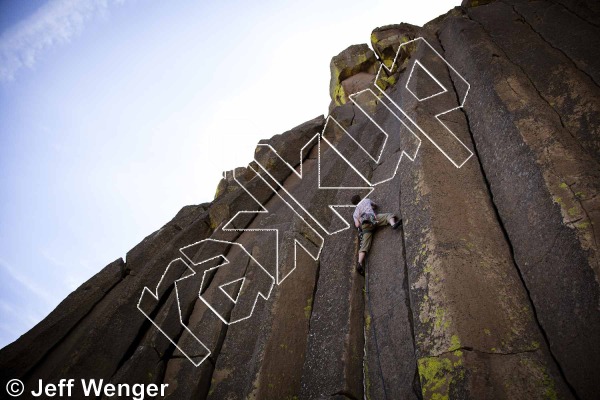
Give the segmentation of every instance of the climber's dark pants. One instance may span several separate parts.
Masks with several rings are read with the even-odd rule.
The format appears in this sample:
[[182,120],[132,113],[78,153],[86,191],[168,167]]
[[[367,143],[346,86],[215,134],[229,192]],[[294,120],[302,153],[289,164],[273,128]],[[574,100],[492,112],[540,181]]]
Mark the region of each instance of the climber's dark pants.
[[[359,252],[363,252],[367,253],[370,249],[372,242],[372,237],[375,228],[368,229],[366,226],[372,226],[369,224],[363,224],[362,237]],[[395,217],[393,213],[382,213],[376,215],[377,226],[383,226],[388,225],[390,220]]]

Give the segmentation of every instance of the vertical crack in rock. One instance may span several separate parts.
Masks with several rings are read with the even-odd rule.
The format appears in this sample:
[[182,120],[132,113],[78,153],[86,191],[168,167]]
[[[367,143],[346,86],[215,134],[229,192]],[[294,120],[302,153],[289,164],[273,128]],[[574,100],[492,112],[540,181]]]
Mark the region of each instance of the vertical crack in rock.
[[[106,290],[103,290],[104,294],[101,298],[96,301],[85,314],[78,319],[65,333],[61,338],[43,353],[44,354],[39,355],[39,359],[42,360],[48,355],[50,354],[64,342],[70,335],[74,331],[78,328],[80,322],[85,319],[88,315],[92,313],[97,306],[108,296],[115,287],[125,279],[129,275],[127,275],[112,285]],[[38,365],[38,362],[28,367],[23,371],[22,380],[27,380]],[[123,262],[122,270],[126,269],[125,268],[125,262]]]
[[[367,334],[368,336],[367,329],[367,325],[363,322],[363,361],[362,365],[363,365],[362,375],[363,383],[362,381],[363,387],[363,396],[365,400],[369,398],[369,389],[370,389],[368,384],[369,380],[368,373],[368,367]],[[365,296],[363,291],[363,303],[364,305]],[[364,312],[363,314],[363,319],[364,321]]]
[[[116,377],[122,367],[127,363],[135,353],[139,346],[144,345],[144,340],[151,329],[155,328],[154,324],[151,323],[149,319],[145,318],[136,336],[124,354],[117,367],[111,377],[111,379]],[[149,315],[150,319],[154,321],[170,298],[175,289],[175,284],[173,283],[159,300],[153,312]],[[170,359],[175,351],[175,346],[170,346],[166,352],[159,359],[166,361]],[[184,319],[184,324],[187,324],[194,307],[190,307]],[[176,338],[171,338],[177,343],[183,332],[183,327],[181,327]],[[189,273],[189,271],[185,271],[178,277],[180,278],[185,274]],[[210,278],[212,279],[216,273],[215,271]],[[151,346],[153,348],[159,353],[158,350]]]
[[[377,316],[375,316],[372,310],[371,294],[369,288],[369,279],[368,260],[368,256],[365,259],[365,267],[366,273],[365,277],[366,293],[366,300],[368,304],[368,313],[371,323],[372,327],[372,331],[377,361],[379,373],[380,382],[383,390],[385,400],[389,400],[388,399],[386,384],[384,374],[381,364],[381,356],[377,334],[376,322]],[[379,316],[384,316],[386,314],[382,314]],[[365,344],[367,341],[365,337]],[[388,312],[392,312],[389,309]]]
[[321,262],[317,261],[316,273],[314,287],[313,285],[312,297],[313,301],[312,299],[313,304],[311,304],[310,313],[308,320],[308,332],[311,332],[310,327],[311,327],[311,323],[314,310],[314,302],[316,298],[317,291],[320,275],[320,263]]
[[[209,372],[207,380],[209,382],[208,387],[205,388],[205,392],[208,393],[210,392],[213,382],[213,376],[220,352],[227,335],[228,331],[229,325],[223,323],[220,327],[220,333],[214,350],[211,354],[208,359],[211,363],[212,367]],[[250,262],[249,258],[244,271],[243,277],[245,276],[248,269]],[[232,307],[229,311],[229,313],[225,316],[228,320],[235,307]],[[193,312],[195,307],[191,307],[188,317],[188,321]],[[199,298],[196,302],[200,302]],[[174,348],[171,353],[173,355]]]
[[418,367],[418,362],[417,364],[416,362],[417,366],[415,369],[412,387],[412,390],[418,400],[423,400],[422,386],[420,381],[420,377]]
[[[410,327],[410,330],[412,337],[414,353],[417,354],[417,349],[415,332],[413,310],[410,293],[410,289],[408,268],[408,264],[406,260],[406,243],[403,226],[400,227],[400,232],[402,243],[402,258],[404,270],[404,277],[403,288],[406,294],[405,299],[405,303],[408,310],[408,319]],[[422,399],[422,392],[419,373],[418,372],[418,357],[415,357],[415,376],[413,382],[413,391],[418,399]],[[402,209],[400,203],[401,196],[399,194],[399,201],[398,208],[400,214]],[[401,214],[399,217],[403,220],[405,219]]]
[[[112,379],[129,359],[131,358],[144,339],[148,331],[154,326],[149,319],[145,318],[136,336],[134,337],[129,346],[123,355],[110,379]],[[154,310],[149,316],[153,320],[156,318],[160,311],[167,302],[174,290],[175,286],[171,285],[165,293],[165,295],[160,298]]]
[[[474,155],[486,188],[494,214],[509,249],[511,259],[515,268],[521,283],[526,292],[528,301],[534,316],[534,320],[542,335],[549,353],[558,369],[561,377],[569,389],[571,393],[575,398],[579,398],[574,388],[568,380],[561,365],[553,352],[546,332],[538,317],[537,309],[534,303],[529,289],[525,282],[521,269],[518,264],[515,257],[514,249],[503,220],[496,205],[490,183],[487,176],[480,159],[477,143],[473,134],[471,127],[471,123],[467,111],[461,107],[460,110],[464,114],[467,124],[469,135],[473,144]],[[445,55],[445,48],[439,34],[436,32],[437,39]],[[457,94],[455,83],[451,75],[451,80],[453,87],[454,93]],[[479,22],[475,21],[481,26],[491,39],[491,37]]]
[[[417,354],[416,338],[415,334],[413,310],[412,303],[410,297],[410,289],[408,269],[408,265],[406,261],[406,245],[403,226],[401,229],[403,248],[402,253],[403,257],[404,275],[404,290],[406,294],[405,301],[406,306],[409,312],[408,315],[408,319],[410,327],[410,331],[412,336],[414,353]],[[418,399],[422,398],[422,393],[420,381],[420,377],[418,373],[418,358],[415,356],[415,376],[413,386],[413,391]]]
[[600,24],[595,23],[584,17],[570,7],[565,4],[565,3],[561,1],[551,0],[552,3],[560,5],[562,7],[573,15],[580,19],[584,22],[596,27],[600,28]]
[[[577,134],[569,128],[563,117],[552,102],[545,97],[529,74],[525,70],[522,65],[518,63],[510,56],[508,51],[498,42],[484,24],[473,17],[468,10],[466,14],[470,21],[472,21],[479,25],[493,44],[495,44],[498,49],[502,51],[503,56],[515,67],[518,69],[527,80],[538,96],[556,116],[561,126],[574,139],[574,143],[584,152],[589,153],[591,152],[585,148]],[[555,49],[542,38],[520,14],[514,11],[519,17],[519,20],[530,29],[534,33],[541,37],[540,38],[552,48]],[[518,96],[520,95],[515,89],[507,78],[509,75],[503,73],[507,86]],[[574,64],[572,60],[559,50],[555,48],[570,62]],[[513,10],[515,8],[510,5],[502,1],[500,3],[512,8]],[[597,83],[586,73],[584,74],[595,84]],[[583,72],[576,65],[575,67],[578,71]]]
[[579,67],[571,57],[566,54],[563,50],[559,48],[554,45],[543,36],[539,31],[534,28],[532,24],[528,22],[526,18],[522,13],[518,11],[515,5],[507,3],[504,1],[500,1],[503,3],[511,7],[514,13],[520,17],[520,22],[521,22],[528,26],[530,30],[536,34],[541,40],[553,49],[557,51],[563,55],[570,62],[573,67],[586,76],[598,87],[600,87],[600,83],[595,80],[589,73]]
[[[523,75],[528,81],[537,94],[547,105],[556,115],[562,127],[574,138],[577,138],[572,131],[566,127],[562,117],[558,112],[542,94],[534,83],[531,78],[524,70],[521,65],[516,62],[504,51],[503,54],[506,59],[513,65],[520,70]],[[491,41],[500,49],[503,48],[497,42],[484,25],[480,22],[473,18],[469,15],[470,20],[478,24],[483,30]],[[518,94],[510,84],[507,80],[508,86],[517,94]],[[502,75],[506,76],[505,74]]]

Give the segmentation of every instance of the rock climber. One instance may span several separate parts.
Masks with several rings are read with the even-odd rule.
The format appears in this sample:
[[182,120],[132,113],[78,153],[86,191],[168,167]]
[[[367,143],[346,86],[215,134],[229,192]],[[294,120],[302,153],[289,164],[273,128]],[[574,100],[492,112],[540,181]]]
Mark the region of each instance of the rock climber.
[[392,213],[376,213],[378,206],[369,199],[365,198],[361,200],[359,195],[354,195],[351,200],[353,205],[357,205],[353,214],[354,223],[359,232],[361,239],[357,265],[356,269],[359,274],[364,275],[364,261],[366,254],[370,249],[372,241],[372,236],[375,229],[379,226],[391,225],[394,230],[402,224],[402,220],[398,218]]

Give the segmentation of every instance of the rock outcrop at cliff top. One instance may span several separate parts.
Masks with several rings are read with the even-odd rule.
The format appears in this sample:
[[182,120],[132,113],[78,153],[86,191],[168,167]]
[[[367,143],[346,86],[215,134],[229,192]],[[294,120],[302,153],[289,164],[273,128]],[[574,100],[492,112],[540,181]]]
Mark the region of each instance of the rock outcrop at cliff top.
[[[167,399],[262,399],[419,399],[488,399],[597,398],[600,388],[600,301],[598,241],[600,216],[600,10],[595,2],[571,0],[505,2],[468,1],[422,27],[402,24],[375,29],[370,40],[374,52],[366,45],[352,46],[332,59],[330,118],[319,117],[258,144],[254,162],[226,174],[212,203],[184,207],[171,221],[103,270],[66,298],[48,317],[0,353],[2,384],[19,377],[32,389],[40,378],[53,383],[62,378],[93,378],[115,383],[168,383]],[[352,208],[328,206],[348,204],[352,194],[369,195],[371,183],[378,183],[369,196],[383,209],[404,217],[402,230],[379,229],[368,258],[367,280],[354,272],[358,239],[335,213],[350,221]]]

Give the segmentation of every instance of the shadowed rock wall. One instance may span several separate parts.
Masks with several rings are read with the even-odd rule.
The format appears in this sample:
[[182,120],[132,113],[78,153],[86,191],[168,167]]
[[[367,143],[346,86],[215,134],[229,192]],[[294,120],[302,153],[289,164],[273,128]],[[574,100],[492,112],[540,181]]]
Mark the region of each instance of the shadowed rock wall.
[[[73,292],[49,316],[0,353],[2,384],[17,377],[32,389],[40,378],[53,383],[62,378],[92,378],[114,383],[168,383],[167,399],[327,399],[483,399],[597,398],[600,387],[600,301],[598,241],[600,218],[600,11],[595,1],[508,1],[469,1],[421,27],[402,23],[375,29],[371,37],[372,52],[367,45],[352,46],[332,59],[330,119],[319,117],[258,144],[253,162],[226,174],[212,203],[184,207],[171,221]],[[382,228],[376,232],[365,278],[354,272],[358,240],[355,229],[346,229],[342,220],[351,221],[352,207],[329,208],[348,204],[352,194],[369,195],[369,182],[380,182],[369,196],[385,211],[394,212],[405,221],[398,231]],[[455,108],[439,117],[462,144],[446,154],[439,151],[456,142],[447,133],[428,139],[424,132],[445,132],[435,116]],[[413,66],[433,50],[447,60],[432,58],[426,68],[438,81]],[[388,96],[352,98],[351,93],[370,88],[376,93],[375,82]],[[448,91],[421,101],[406,91],[435,94],[440,85]],[[469,157],[458,169],[446,156]],[[390,113],[393,102],[402,108],[404,115]],[[466,87],[461,75],[471,86],[461,109]],[[417,43],[423,37],[434,50]],[[381,61],[389,70],[378,70]]]

